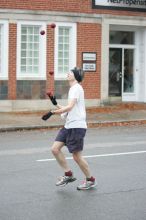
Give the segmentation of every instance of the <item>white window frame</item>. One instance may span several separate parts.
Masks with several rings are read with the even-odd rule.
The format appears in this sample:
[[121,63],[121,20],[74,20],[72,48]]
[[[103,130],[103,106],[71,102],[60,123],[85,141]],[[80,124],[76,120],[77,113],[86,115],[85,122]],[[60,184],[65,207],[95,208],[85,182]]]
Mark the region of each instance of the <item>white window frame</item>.
[[2,28],[2,32],[1,47],[2,54],[1,55],[1,67],[0,80],[8,80],[8,53],[9,37],[8,28],[9,24],[8,26],[8,21],[2,20],[0,20],[0,25]]
[[[46,24],[45,22],[29,21],[19,21],[17,25],[17,79],[20,80],[45,80],[46,78]],[[34,73],[29,73],[28,75],[25,73],[21,73],[21,27],[24,25],[28,26],[31,25],[38,26],[40,27],[40,31],[43,30],[45,31],[45,33],[44,35],[40,35],[40,45],[39,62],[39,73],[38,75]]]
[[71,36],[69,44],[70,45],[69,56],[70,57],[69,62],[69,69],[71,69],[75,67],[76,65],[76,59],[77,53],[76,55],[77,48],[76,50],[77,46],[77,27],[76,23],[70,23],[56,22],[58,23],[54,23],[56,24],[55,33],[55,57],[54,61],[55,73],[55,79],[59,80],[63,80],[67,78],[67,75],[62,73],[63,74],[58,74],[58,33],[59,27],[68,27],[72,28],[70,30],[70,36]]

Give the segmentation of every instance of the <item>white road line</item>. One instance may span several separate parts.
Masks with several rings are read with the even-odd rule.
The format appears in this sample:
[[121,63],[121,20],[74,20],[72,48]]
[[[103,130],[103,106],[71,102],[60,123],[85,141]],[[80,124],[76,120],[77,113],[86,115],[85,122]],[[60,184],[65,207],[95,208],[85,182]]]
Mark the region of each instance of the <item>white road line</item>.
[[[128,155],[137,154],[141,154],[146,153],[146,151],[134,151],[132,152],[124,152],[118,153],[104,154],[94,155],[82,156],[85,158],[91,158],[102,157],[117,156]],[[54,161],[57,159],[54,158],[50,158],[52,159],[45,159],[35,160],[38,162]],[[72,157],[66,157],[67,160],[71,160],[74,158]]]
[[114,147],[123,146],[121,147],[133,146],[138,145],[138,146],[142,145],[146,145],[146,141],[136,141],[132,142],[126,141],[128,142],[116,142],[104,143],[106,142],[100,143],[95,143],[89,144],[88,142],[87,146],[91,147],[89,148],[94,147],[102,148],[105,147]]
[[[14,149],[8,150],[10,149],[5,149],[2,147],[3,150],[0,149],[0,157],[5,156],[9,156],[22,155],[26,155],[37,154],[44,153],[50,151],[49,145],[48,147],[33,147],[21,149]],[[87,143],[86,149],[100,148],[107,148],[112,147],[110,148],[119,147],[138,146],[146,146],[146,141],[137,141],[133,142],[120,142],[100,143],[93,143],[91,144]]]

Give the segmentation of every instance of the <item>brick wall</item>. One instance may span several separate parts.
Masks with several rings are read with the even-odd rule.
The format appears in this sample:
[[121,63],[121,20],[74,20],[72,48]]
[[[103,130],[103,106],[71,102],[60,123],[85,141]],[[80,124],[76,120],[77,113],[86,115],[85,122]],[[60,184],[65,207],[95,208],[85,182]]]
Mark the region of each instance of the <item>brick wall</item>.
[[18,1],[10,0],[0,0],[0,8],[15,9],[19,9],[36,10],[40,10],[59,11],[73,12],[88,13],[107,14],[119,15],[140,16],[138,15],[146,17],[146,13],[144,12],[134,12],[118,11],[106,10],[96,9],[92,9],[92,0],[41,0],[17,0]]
[[17,25],[12,23],[10,24],[9,25],[9,59],[8,72],[9,76],[8,85],[8,99],[13,100],[17,99],[16,98],[16,59],[17,43]]
[[50,25],[48,25],[47,28],[47,52],[46,71],[47,75],[46,88],[47,91],[52,91],[54,94],[54,51],[55,53],[54,48],[54,42],[55,38],[54,40],[55,35],[54,33],[55,29],[50,27],[52,26]]
[[83,82],[83,86],[85,89],[85,98],[96,99],[96,98],[100,98],[100,81],[101,57],[101,25],[97,24],[85,23],[78,23],[77,28],[77,66],[81,67],[82,65],[82,52],[95,52],[97,53],[96,72],[85,72],[85,77]]

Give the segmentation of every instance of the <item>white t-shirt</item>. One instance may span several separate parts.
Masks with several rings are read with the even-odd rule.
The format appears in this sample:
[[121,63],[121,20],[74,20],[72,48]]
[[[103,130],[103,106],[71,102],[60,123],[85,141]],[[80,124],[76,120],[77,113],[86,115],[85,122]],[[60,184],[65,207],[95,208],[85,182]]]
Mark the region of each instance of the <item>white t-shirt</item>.
[[85,103],[84,100],[84,91],[82,87],[79,83],[77,83],[71,87],[69,91],[68,98],[69,101],[73,99],[77,99],[77,101],[72,109],[68,113],[66,119],[65,127],[66,129],[73,128],[87,128],[86,119]]

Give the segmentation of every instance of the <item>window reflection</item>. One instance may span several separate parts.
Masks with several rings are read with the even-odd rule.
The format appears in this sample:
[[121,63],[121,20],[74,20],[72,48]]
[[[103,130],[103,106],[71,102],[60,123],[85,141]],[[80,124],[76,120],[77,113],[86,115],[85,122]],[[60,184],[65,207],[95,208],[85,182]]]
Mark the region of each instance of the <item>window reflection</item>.
[[129,92],[134,92],[134,83],[133,74],[134,76],[133,71],[133,66],[134,52],[131,48],[131,50],[129,49],[125,49],[124,52],[124,92],[126,92],[131,93]]
[[134,42],[134,32],[118,31],[110,31],[110,44],[132,44],[133,46]]

